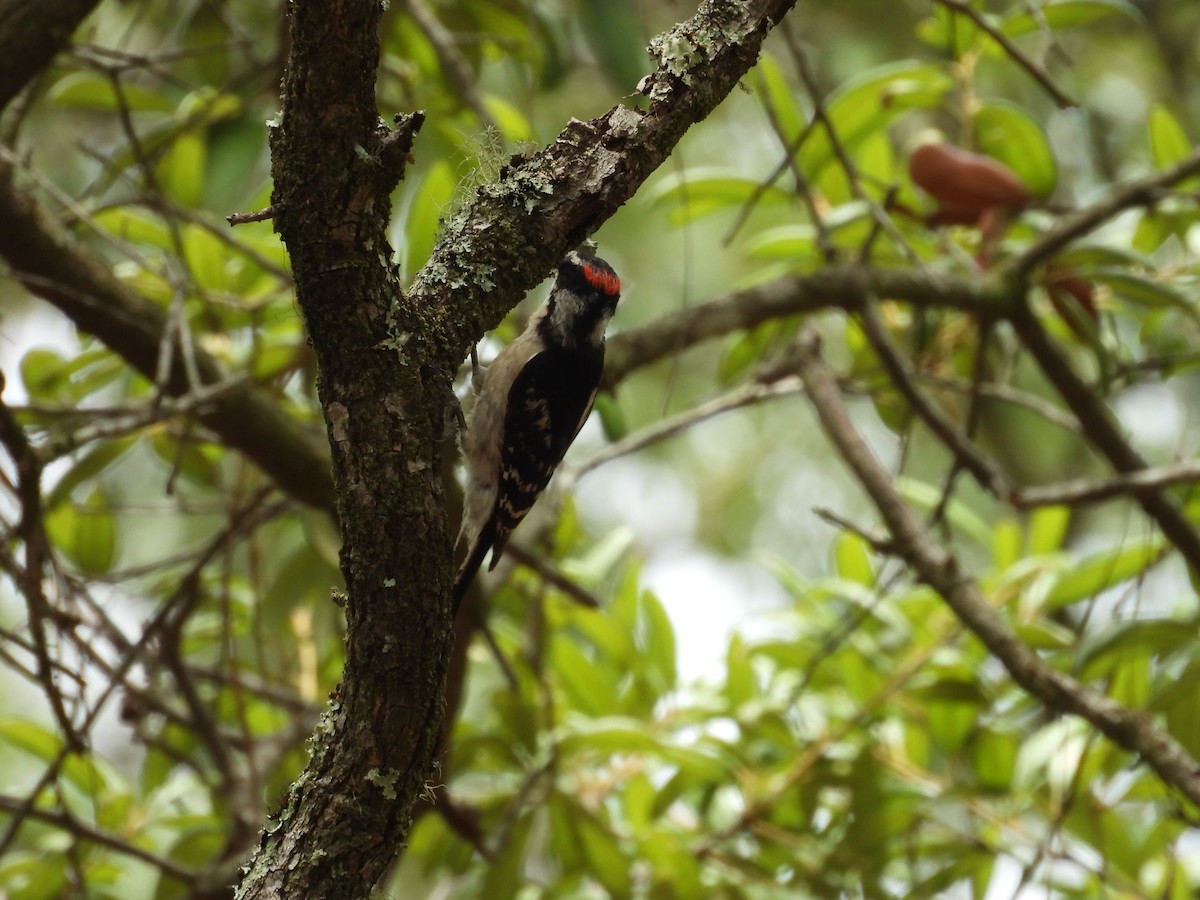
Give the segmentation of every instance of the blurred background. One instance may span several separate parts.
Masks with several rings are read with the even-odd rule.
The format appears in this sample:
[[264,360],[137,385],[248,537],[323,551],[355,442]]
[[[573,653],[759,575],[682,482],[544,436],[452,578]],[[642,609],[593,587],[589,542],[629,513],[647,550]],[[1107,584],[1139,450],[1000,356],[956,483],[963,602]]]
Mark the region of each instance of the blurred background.
[[[1200,886],[1195,809],[1122,750],[1026,697],[924,587],[854,530],[879,534],[872,505],[823,437],[797,384],[761,381],[805,321],[818,324],[861,431],[923,515],[943,507],[936,534],[963,559],[1020,636],[1052,664],[1153,717],[1197,754],[1197,600],[1188,568],[1131,501],[1015,509],[950,471],[955,457],[919,425],[855,321],[831,310],[772,319],[646,363],[630,360],[517,541],[602,604],[592,612],[528,568],[504,564],[487,580],[487,624],[476,637],[442,777],[445,801],[424,810],[388,889],[396,897],[1186,897]],[[251,386],[304,430],[322,436],[313,369],[282,246],[268,221],[229,227],[223,217],[270,204],[267,125],[277,114],[287,31],[277,2],[102,2],[70,46],[4,113],[0,166],[64,241],[63,267],[94,259],[183,346],[192,380],[183,392],[133,370],[119,349],[92,336],[81,313],[30,294],[10,253],[0,265],[0,357],[5,403],[41,462],[42,577],[25,569],[15,462],[2,458],[0,612],[0,890],[7,897],[200,897],[253,846],[260,820],[303,766],[306,739],[342,668],[337,529],[326,514],[284,491],[203,420],[213,396]],[[971,2],[798,2],[753,72],[594,239],[623,282],[611,345],[668,315],[840,259],[967,276],[978,271],[979,228],[929,226],[934,204],[907,172],[911,149],[932,139],[985,154],[1012,169],[1035,198],[998,244],[999,261],[1019,252],[1067,211],[1192,154],[1200,121],[1200,5],[1190,1]],[[695,11],[671,0],[393,0],[384,18],[377,98],[382,117],[421,108],[429,116],[393,208],[393,257],[406,284],[420,270],[446,220],[513,155],[536,152],[567,124],[637,98],[651,40]],[[1120,215],[1055,259],[1056,272],[1087,284],[1083,312],[1042,276],[1032,301],[1046,329],[1152,465],[1191,459],[1197,446],[1197,179]],[[1019,488],[1102,476],[1109,470],[1013,335],[949,310],[882,299],[883,319],[931,398]],[[514,336],[548,289],[544,283],[479,348],[484,362]],[[653,440],[653,429],[678,417],[678,432]]]

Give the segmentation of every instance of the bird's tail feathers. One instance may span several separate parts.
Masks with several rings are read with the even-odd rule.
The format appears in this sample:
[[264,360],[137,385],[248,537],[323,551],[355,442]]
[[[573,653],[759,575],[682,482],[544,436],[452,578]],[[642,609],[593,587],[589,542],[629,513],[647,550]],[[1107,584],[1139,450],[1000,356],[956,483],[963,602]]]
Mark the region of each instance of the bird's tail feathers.
[[456,574],[452,589],[453,613],[455,617],[475,575],[493,543],[494,522],[489,522],[471,545],[466,556]]

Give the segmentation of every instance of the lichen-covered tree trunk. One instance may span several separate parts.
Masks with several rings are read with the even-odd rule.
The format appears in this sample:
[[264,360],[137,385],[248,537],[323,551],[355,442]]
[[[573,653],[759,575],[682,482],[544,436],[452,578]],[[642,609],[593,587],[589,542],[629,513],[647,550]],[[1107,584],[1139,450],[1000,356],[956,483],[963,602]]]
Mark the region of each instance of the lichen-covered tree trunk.
[[695,16],[652,45],[659,66],[642,84],[648,109],[618,106],[590,122],[572,122],[545,151],[512,164],[499,184],[485,185],[449,226],[406,295],[396,281],[386,234],[390,192],[402,177],[422,114],[398,116],[393,127],[380,123],[374,101],[380,7],[374,0],[330,0],[290,4],[292,42],[280,121],[272,126],[273,218],[291,256],[299,302],[319,364],[319,394],[330,439],[346,585],[347,648],[343,682],[312,741],[312,760],[267,828],[238,889],[238,897],[361,897],[369,894],[407,834],[410,812],[430,771],[441,725],[443,686],[452,639],[447,591],[451,557],[440,474],[444,454],[454,450],[452,375],[467,348],[549,270],[563,252],[613,214],[664,160],[689,126],[708,115],[756,61],[763,37],[792,5],[788,0],[706,1]]
[[347,649],[344,679],[311,743],[312,760],[276,817],[264,830],[261,848],[241,885],[240,896],[321,897],[367,895],[388,864],[407,829],[409,811],[429,772],[441,720],[443,684],[451,639],[446,593],[450,556],[439,472],[441,455],[454,446],[446,437],[449,372],[433,371],[417,349],[428,344],[417,335],[411,347],[399,348],[391,338],[390,311],[400,297],[385,236],[391,191],[400,177],[421,116],[406,117],[393,130],[378,124],[372,97],[378,57],[378,4],[369,0],[341,3],[304,3],[292,5],[293,48],[285,86],[282,120],[272,130],[275,223],[291,255],[298,297],[319,365],[319,394],[329,436],[343,542],[342,567],[347,587]]

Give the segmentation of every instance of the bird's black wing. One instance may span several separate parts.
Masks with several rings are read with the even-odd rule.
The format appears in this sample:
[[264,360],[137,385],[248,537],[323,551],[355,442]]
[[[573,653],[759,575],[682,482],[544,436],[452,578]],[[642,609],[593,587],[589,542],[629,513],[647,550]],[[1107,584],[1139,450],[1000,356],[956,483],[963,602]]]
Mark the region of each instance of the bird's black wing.
[[512,531],[526,515],[550,479],[584,422],[592,407],[603,366],[603,348],[585,353],[553,349],[540,352],[528,362],[514,382],[509,393],[502,447],[500,484],[496,500],[494,550],[489,569],[494,567]]

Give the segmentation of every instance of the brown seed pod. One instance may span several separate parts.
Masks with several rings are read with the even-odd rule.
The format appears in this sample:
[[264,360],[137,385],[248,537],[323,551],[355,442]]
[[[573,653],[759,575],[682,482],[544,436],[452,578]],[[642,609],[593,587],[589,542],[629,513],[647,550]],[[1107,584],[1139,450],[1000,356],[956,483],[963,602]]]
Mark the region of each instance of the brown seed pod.
[[1031,198],[1031,192],[1012,170],[992,158],[942,143],[928,143],[917,147],[909,157],[908,168],[912,180],[940,204],[934,219],[936,224],[974,224],[986,209],[1023,207]]

